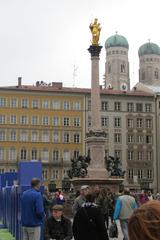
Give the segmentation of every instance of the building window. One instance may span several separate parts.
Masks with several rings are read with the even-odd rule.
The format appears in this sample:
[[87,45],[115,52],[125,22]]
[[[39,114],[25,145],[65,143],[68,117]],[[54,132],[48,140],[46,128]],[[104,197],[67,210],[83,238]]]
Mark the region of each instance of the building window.
[[128,134],[128,143],[134,143],[134,135],[132,135]]
[[143,70],[142,75],[142,80],[145,80],[145,72]]
[[136,111],[138,112],[142,112],[143,111],[143,107],[142,103],[137,103],[136,106]]
[[49,133],[48,131],[44,131],[42,134],[42,142],[50,142],[50,138]]
[[59,151],[57,150],[53,150],[53,161],[58,161],[59,159]]
[[121,111],[121,103],[120,102],[116,102],[114,103],[115,111]]
[[121,127],[121,118],[119,117],[115,117],[114,120],[114,127]]
[[143,135],[137,135],[137,143],[142,144],[144,142],[144,138]]
[[148,179],[152,179],[153,177],[153,171],[150,169],[148,169],[147,172],[147,177]]
[[140,161],[144,160],[144,153],[142,151],[138,151],[137,154],[137,159]]
[[0,98],[0,107],[6,107],[6,99],[4,98]]
[[152,128],[152,119],[146,119],[146,128]]
[[111,74],[111,64],[108,64],[108,74]]
[[58,100],[53,100],[52,103],[52,108],[56,110],[60,109],[60,101]]
[[74,102],[73,105],[73,109],[76,110],[81,110],[81,103],[79,102]]
[[134,160],[134,151],[128,151],[128,160]]
[[0,147],[0,161],[3,161],[4,159],[4,148],[2,147]]
[[5,169],[0,169],[0,174],[3,174],[5,171]]
[[31,141],[34,142],[38,142],[38,132],[36,131],[32,131],[31,137]]
[[37,109],[39,104],[37,99],[33,99],[32,102],[32,108]]
[[153,152],[151,151],[147,151],[146,155],[147,161],[152,161],[153,159]]
[[70,161],[70,152],[68,150],[64,150],[63,155],[63,160],[66,161]]
[[0,115],[0,124],[5,124],[5,115]]
[[141,118],[137,118],[137,128],[142,128],[143,126],[143,119]]
[[60,141],[60,136],[59,132],[53,132],[52,139],[53,142],[55,143],[59,143]]
[[16,172],[16,169],[11,169],[8,171],[12,172]]
[[70,110],[70,102],[68,101],[64,101],[64,105],[62,106],[64,106],[64,110]]
[[119,133],[115,133],[114,136],[114,142],[117,143],[121,143],[121,134]]
[[5,131],[4,130],[0,130],[0,141],[5,141]]
[[53,169],[55,170],[52,170],[52,174],[51,178],[54,180],[60,179],[59,178],[59,171],[57,169]]
[[142,169],[138,169],[138,179],[142,179],[143,177],[143,170]]
[[80,134],[78,133],[74,133],[74,143],[80,143]]
[[88,116],[88,127],[91,127],[91,116]]
[[25,150],[24,148],[20,150],[20,160],[27,160],[27,153],[26,148]]
[[24,108],[28,108],[28,99],[22,99],[21,103],[21,107]]
[[127,119],[127,127],[129,128],[133,128],[134,126],[134,120],[132,119]]
[[27,140],[28,142],[28,132],[23,130],[20,132],[20,141],[26,142]]
[[12,141],[16,141],[17,139],[16,131],[11,131],[10,134],[10,140]]
[[26,116],[21,116],[20,121],[20,123],[24,125],[28,124],[28,117]]
[[114,153],[115,158],[119,158],[121,161],[121,154],[122,154],[121,150],[115,150]]
[[79,127],[80,125],[80,119],[81,118],[78,117],[74,118],[74,125],[75,127]]
[[49,107],[49,101],[47,100],[43,100],[42,105],[42,106],[44,109],[48,109]]
[[32,156],[32,160],[38,160],[38,158],[37,149],[32,149],[31,156]]
[[155,71],[155,79],[158,79],[158,71]]
[[70,124],[70,119],[67,117],[65,117],[64,120],[64,126],[69,126]]
[[147,112],[151,112],[152,110],[152,105],[150,104],[145,104],[145,111]]
[[127,108],[128,112],[133,112],[134,110],[134,104],[132,103],[127,103]]
[[44,148],[42,152],[42,162],[48,162],[49,160],[49,153],[48,149]]
[[103,111],[107,111],[108,109],[108,102],[106,101],[102,101],[101,104],[101,110]]
[[12,108],[16,108],[17,106],[17,99],[12,99],[11,98],[10,105]]
[[9,154],[9,160],[12,161],[16,161],[16,150],[13,146],[11,149],[10,147]]
[[38,123],[38,116],[32,116],[32,125],[37,125]]
[[44,181],[48,179],[48,170],[44,169],[43,171],[42,169],[42,173],[43,179]]
[[121,73],[125,73],[125,64],[121,64]]
[[56,116],[55,118],[54,116],[52,122],[53,120],[53,126],[59,126],[59,117]]
[[152,144],[152,136],[150,135],[146,135],[146,143],[148,144]]
[[70,141],[70,137],[69,133],[64,133],[63,138],[64,143],[69,143]]
[[128,169],[128,179],[133,179],[134,172],[133,169]]
[[16,115],[11,115],[10,120],[11,125],[12,124],[16,124]]
[[91,111],[91,100],[88,100],[88,111]]
[[73,158],[76,159],[78,158],[80,154],[79,150],[74,150],[73,154]]
[[104,127],[104,126],[107,127],[108,125],[108,117],[102,117],[101,120],[101,126]]
[[44,125],[48,125],[49,124],[49,120],[48,116],[44,116],[42,120],[43,124]]

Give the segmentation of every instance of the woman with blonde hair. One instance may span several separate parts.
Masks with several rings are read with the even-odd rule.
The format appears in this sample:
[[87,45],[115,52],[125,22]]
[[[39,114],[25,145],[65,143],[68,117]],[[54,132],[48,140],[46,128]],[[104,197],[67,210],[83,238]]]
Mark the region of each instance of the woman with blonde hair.
[[151,201],[150,201],[144,204],[139,208],[135,210],[131,217],[129,221],[129,239],[132,240],[160,240],[160,202],[155,200]]

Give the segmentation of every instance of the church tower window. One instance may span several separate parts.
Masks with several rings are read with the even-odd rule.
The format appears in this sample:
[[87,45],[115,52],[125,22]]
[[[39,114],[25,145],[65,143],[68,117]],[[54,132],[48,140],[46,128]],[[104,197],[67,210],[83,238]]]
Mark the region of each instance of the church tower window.
[[145,72],[142,72],[142,80],[145,80]]
[[121,64],[121,73],[124,73],[125,71],[125,64]]
[[155,79],[158,79],[158,71],[156,69],[155,74]]

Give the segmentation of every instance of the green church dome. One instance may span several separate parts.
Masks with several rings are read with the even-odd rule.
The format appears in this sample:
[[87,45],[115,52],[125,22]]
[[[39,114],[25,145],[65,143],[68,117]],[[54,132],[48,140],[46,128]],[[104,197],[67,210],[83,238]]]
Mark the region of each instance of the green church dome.
[[112,47],[124,47],[128,49],[129,49],[129,45],[127,39],[124,37],[120,35],[116,34],[112,36],[107,39],[105,43],[105,47],[106,49]]
[[153,54],[160,55],[160,49],[158,45],[154,43],[149,42],[144,44],[139,48],[138,53],[139,57],[145,55],[149,54]]

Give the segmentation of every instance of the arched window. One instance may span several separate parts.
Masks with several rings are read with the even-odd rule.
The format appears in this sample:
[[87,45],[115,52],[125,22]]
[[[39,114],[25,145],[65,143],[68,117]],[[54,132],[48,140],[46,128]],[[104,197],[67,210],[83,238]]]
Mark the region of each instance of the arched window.
[[47,162],[48,162],[49,158],[49,152],[47,148],[44,148],[42,154],[42,161]]
[[125,64],[121,64],[121,73],[125,73]]
[[14,161],[16,160],[16,149],[13,147],[11,147],[9,151],[9,160]]
[[20,160],[27,160],[27,152],[25,148],[22,148],[20,151]]
[[145,71],[143,71],[142,74],[142,80],[145,80]]
[[31,154],[31,159],[33,160],[37,160],[38,158],[37,154],[38,156],[37,152],[37,149],[33,148]]
[[70,153],[68,149],[65,149],[63,153],[63,160],[66,161],[70,161]]
[[159,78],[158,73],[158,69],[156,69],[155,72],[155,79],[158,79]]
[[53,161],[58,161],[60,156],[59,155],[59,151],[56,149],[54,149],[53,152]]

